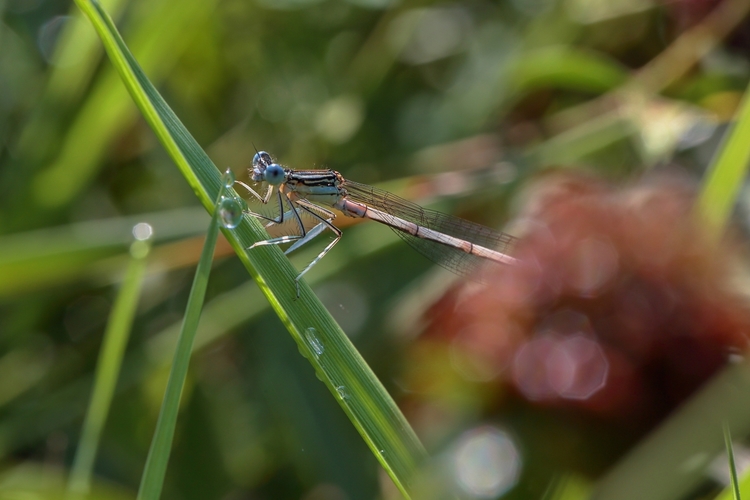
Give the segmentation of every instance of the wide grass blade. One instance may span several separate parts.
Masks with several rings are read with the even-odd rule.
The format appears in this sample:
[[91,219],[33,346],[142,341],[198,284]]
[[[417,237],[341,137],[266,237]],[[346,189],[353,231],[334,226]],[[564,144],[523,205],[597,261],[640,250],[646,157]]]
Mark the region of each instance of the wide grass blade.
[[[301,297],[296,299],[294,282],[297,272],[279,249],[271,246],[247,250],[252,243],[267,238],[267,234],[256,220],[246,216],[235,230],[221,229],[298,345],[299,349],[309,360],[317,374],[336,398],[369,447],[401,491],[407,496],[410,482],[425,454],[423,447],[390,396],[328,312],[305,283],[301,282]],[[206,209],[212,212],[222,181],[218,170],[161,97],[140,68],[118,33],[111,20],[96,1],[75,0],[91,21],[101,38],[112,62],[142,113]]]

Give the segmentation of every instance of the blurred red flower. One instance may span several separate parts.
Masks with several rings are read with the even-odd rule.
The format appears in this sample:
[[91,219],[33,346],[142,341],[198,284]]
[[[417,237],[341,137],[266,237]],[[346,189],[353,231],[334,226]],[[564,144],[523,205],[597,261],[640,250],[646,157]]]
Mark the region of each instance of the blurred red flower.
[[[747,346],[750,330],[750,308],[736,281],[740,269],[736,246],[712,244],[693,214],[694,191],[686,182],[663,176],[617,190],[600,180],[580,175],[552,175],[541,180],[532,190],[519,221],[523,231],[513,253],[522,264],[483,270],[493,274],[485,285],[460,284],[425,312],[426,330],[414,346],[413,354],[443,352],[457,378],[483,386],[485,415],[501,413],[506,405],[524,404],[542,410],[557,409],[608,425],[634,438],[649,429],[720,368],[730,355]],[[413,362],[408,383],[415,392],[440,397],[426,384],[425,365]],[[418,413],[420,404],[418,395],[410,407]]]

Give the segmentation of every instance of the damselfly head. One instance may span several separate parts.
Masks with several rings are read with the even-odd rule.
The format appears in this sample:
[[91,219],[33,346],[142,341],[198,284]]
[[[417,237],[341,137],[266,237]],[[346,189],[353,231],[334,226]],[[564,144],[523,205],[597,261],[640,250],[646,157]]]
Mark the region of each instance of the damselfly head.
[[273,163],[271,156],[267,152],[263,151],[258,151],[254,156],[252,161],[252,165],[254,170],[260,167],[264,168]]
[[260,151],[253,157],[252,164],[253,168],[252,177],[253,181],[258,182],[266,181],[270,184],[275,185],[281,184],[285,179],[285,173],[283,167],[273,162],[271,155],[264,151]]
[[260,182],[265,179],[263,179],[266,168],[273,163],[271,156],[267,152],[263,151],[258,151],[254,156],[252,162],[252,180],[256,182]]

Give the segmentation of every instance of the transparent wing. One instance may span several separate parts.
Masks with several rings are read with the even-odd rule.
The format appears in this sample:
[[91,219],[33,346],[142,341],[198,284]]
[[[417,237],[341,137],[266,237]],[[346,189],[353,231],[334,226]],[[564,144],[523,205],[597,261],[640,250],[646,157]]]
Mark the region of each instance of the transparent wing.
[[[506,254],[511,250],[517,239],[505,233],[448,214],[426,209],[386,191],[367,185],[346,181],[344,186],[351,201],[359,202],[375,208],[393,216],[436,231]],[[395,232],[414,249],[439,265],[459,275],[470,276],[475,279],[482,279],[474,270],[481,265],[485,265],[490,261],[474,255],[466,253],[456,248],[433,241],[416,237],[410,234],[392,227]]]
[[[285,210],[283,222],[279,223],[266,222],[265,228],[269,236],[273,238],[283,236],[301,236],[302,234],[298,221],[285,202]],[[312,216],[306,211],[297,208],[297,212],[304,227],[306,232],[309,231],[320,223],[320,220]]]

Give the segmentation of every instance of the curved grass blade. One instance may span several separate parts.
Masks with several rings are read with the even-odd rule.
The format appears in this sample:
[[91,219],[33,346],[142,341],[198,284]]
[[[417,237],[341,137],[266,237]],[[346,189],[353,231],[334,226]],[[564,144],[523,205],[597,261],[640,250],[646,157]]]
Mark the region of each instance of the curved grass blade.
[[[409,485],[425,455],[423,447],[390,396],[343,332],[307,285],[302,282],[300,299],[295,300],[294,279],[297,272],[278,248],[268,247],[246,250],[249,246],[267,236],[259,222],[246,216],[236,229],[222,231],[298,345],[299,349],[309,360],[320,378],[335,397],[376,457],[403,494],[408,496]],[[112,62],[142,113],[206,209],[211,213],[222,182],[220,173],[158,93],[140,68],[109,18],[95,0],[75,0],[79,6],[94,25]]]

